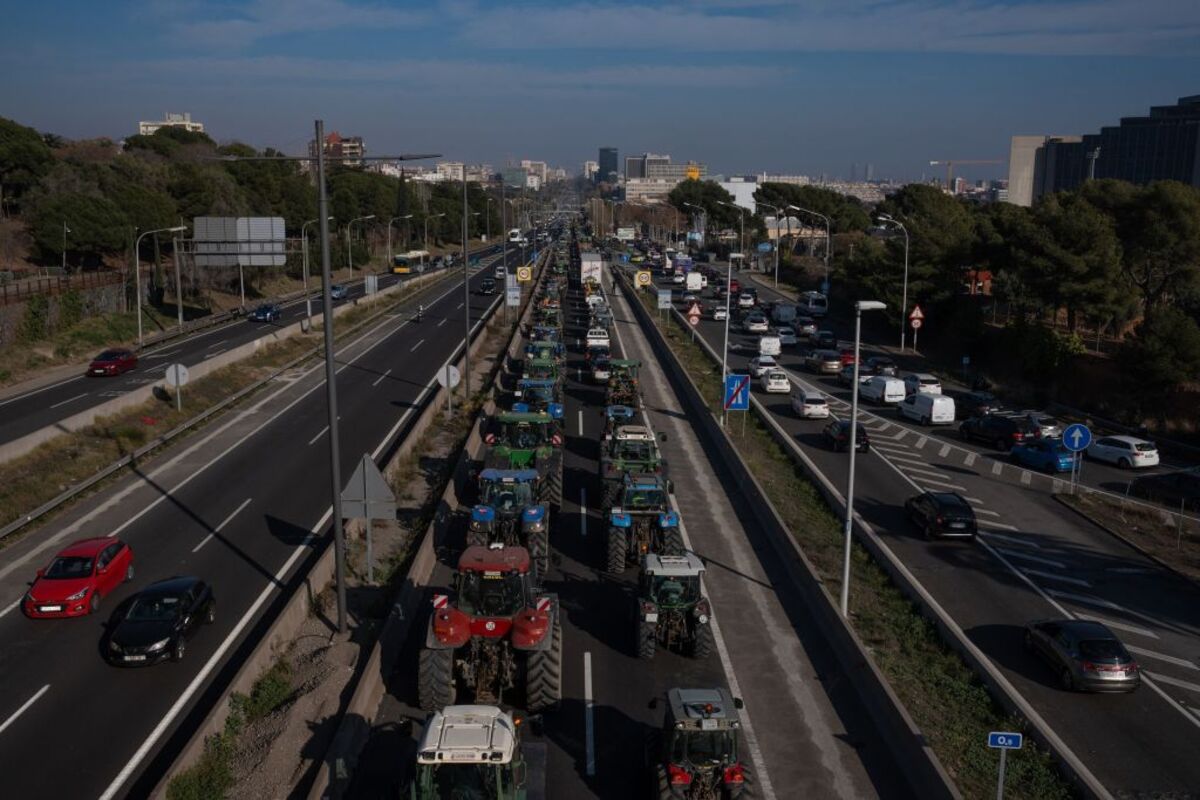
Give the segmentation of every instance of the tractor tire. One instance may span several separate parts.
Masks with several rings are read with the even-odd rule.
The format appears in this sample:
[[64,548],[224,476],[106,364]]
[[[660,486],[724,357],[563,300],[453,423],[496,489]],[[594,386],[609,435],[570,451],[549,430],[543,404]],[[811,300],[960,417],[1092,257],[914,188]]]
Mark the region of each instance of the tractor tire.
[[670,782],[666,769],[660,764],[655,767],[655,786],[659,800],[670,800],[675,797]]
[[547,650],[531,652],[528,657],[527,680],[526,689],[528,710],[535,713],[558,705],[562,697],[562,641],[561,624],[556,621],[551,632],[551,646]]
[[547,529],[529,534],[528,544],[529,552],[537,580],[542,581],[548,573],[549,561],[549,534]]
[[711,655],[714,643],[714,634],[711,621],[706,624],[697,624],[694,637],[692,642],[690,654],[692,658],[699,660],[705,660]]
[[685,548],[682,531],[679,527],[671,527],[664,533],[663,542],[663,555],[684,555]]
[[424,712],[431,712],[454,704],[456,696],[454,669],[454,649],[422,649],[419,659],[418,690],[419,705]]
[[638,619],[636,632],[637,640],[637,652],[640,659],[646,661],[652,661],[656,653],[657,645],[657,626],[653,623],[649,623],[642,619]]
[[563,490],[563,472],[561,459],[559,459],[555,468],[550,471],[547,477],[547,496],[546,501],[553,509],[558,510],[562,508]]
[[625,531],[620,528],[613,527],[609,529],[607,547],[607,571],[611,574],[618,575],[623,574],[627,566],[628,544],[628,537]]

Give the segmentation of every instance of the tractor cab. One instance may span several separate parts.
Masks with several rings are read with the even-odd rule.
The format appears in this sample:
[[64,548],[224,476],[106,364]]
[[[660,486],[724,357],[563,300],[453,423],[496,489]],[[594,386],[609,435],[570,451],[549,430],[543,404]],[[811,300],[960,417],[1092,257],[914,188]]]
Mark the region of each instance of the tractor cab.
[[517,800],[526,796],[527,768],[522,755],[518,730],[520,722],[509,713],[493,706],[458,705],[435,711],[426,724],[418,746],[416,774],[409,791],[410,800],[440,800],[444,798],[487,798],[491,800]]
[[468,547],[460,557],[455,582],[456,608],[471,617],[511,617],[532,603],[532,592],[529,583],[530,557],[524,547],[510,547],[494,544],[487,547],[476,546]]
[[557,358],[544,358],[534,357],[526,360],[522,377],[526,379],[558,381],[560,373],[560,368]]
[[520,400],[513,404],[512,411],[516,413],[543,411],[548,413],[555,419],[561,419],[564,411],[563,405],[558,399],[558,380],[552,379],[521,378],[517,383],[517,388],[514,394]]
[[685,552],[678,514],[670,507],[667,482],[662,476],[654,474],[626,474],[621,485],[622,489],[618,496],[619,504],[610,509],[607,563],[608,572],[619,575],[632,563],[638,563],[641,557],[651,553],[679,555]]
[[506,545],[522,545],[528,548],[534,560],[539,575],[544,575],[548,567],[549,549],[548,541],[549,507],[539,500],[539,472],[533,469],[509,470],[488,468],[481,471],[478,476],[479,502],[471,510],[467,533],[467,545],[482,545],[498,543]]
[[557,360],[561,358],[564,352],[564,348],[563,343],[550,340],[535,340],[528,343],[525,347],[525,353],[528,358],[545,360],[550,359]]
[[531,450],[546,446],[560,447],[564,443],[560,424],[546,411],[538,412],[505,412],[495,415],[491,421],[490,429],[483,439],[489,447],[505,447],[515,450]]
[[692,608],[701,598],[701,577],[705,571],[704,563],[693,552],[675,556],[649,554],[643,557],[639,586],[639,597],[652,603],[660,609]]
[[605,417],[605,427],[603,437],[606,440],[612,437],[616,430],[621,426],[632,421],[635,417],[637,412],[635,408],[631,406],[618,404],[606,406],[604,413]]
[[743,704],[724,689],[686,689],[674,688],[667,692],[667,709],[662,730],[662,746],[656,761],[660,780],[681,796],[723,798],[740,797],[746,781],[745,769],[738,758],[738,731],[741,727],[738,712]]

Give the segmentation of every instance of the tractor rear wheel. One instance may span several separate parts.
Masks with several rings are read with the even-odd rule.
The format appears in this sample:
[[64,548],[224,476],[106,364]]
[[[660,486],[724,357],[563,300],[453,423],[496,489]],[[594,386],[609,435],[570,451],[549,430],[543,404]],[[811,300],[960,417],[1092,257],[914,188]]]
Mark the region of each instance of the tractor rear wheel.
[[655,771],[655,782],[657,790],[657,797],[661,800],[670,800],[675,797],[666,769],[661,764],[656,766]]
[[608,536],[607,549],[607,571],[612,574],[623,574],[627,565],[628,541],[627,533],[624,528],[610,527]]
[[668,555],[683,555],[685,551],[685,547],[682,532],[679,527],[671,527],[664,532],[663,539],[663,554]]
[[538,580],[543,580],[548,571],[549,558],[548,530],[529,533],[528,543],[529,551]]
[[454,704],[456,694],[454,670],[454,649],[422,649],[419,659],[418,690],[419,705],[424,711],[431,712]]
[[557,705],[562,699],[562,642],[561,625],[556,621],[551,632],[551,644],[548,650],[531,652],[528,657],[527,682],[527,706],[530,711],[537,712]]
[[703,624],[696,623],[691,650],[691,656],[696,659],[700,660],[707,659],[712,651],[714,640],[714,635],[711,622]]
[[640,659],[648,661],[653,660],[657,647],[657,627],[655,623],[648,622],[643,619],[639,619],[637,625],[637,652]]
[[556,509],[561,509],[563,494],[563,474],[561,457],[553,467],[548,474],[546,479],[547,483],[547,503]]

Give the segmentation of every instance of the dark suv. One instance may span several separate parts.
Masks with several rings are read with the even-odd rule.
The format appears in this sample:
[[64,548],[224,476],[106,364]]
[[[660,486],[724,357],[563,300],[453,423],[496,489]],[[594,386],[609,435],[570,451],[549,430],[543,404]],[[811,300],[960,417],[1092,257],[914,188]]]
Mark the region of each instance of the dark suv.
[[482,295],[492,295],[496,290],[496,282],[494,278],[490,277],[485,277],[480,280],[479,293]]
[[[823,435],[834,451],[847,450],[849,445],[849,432],[850,422],[843,420],[836,420],[829,423],[823,430]],[[855,438],[855,444],[858,452],[869,452],[870,443],[866,428],[860,422],[857,427],[857,434]]]
[[905,503],[906,512],[911,520],[923,531],[926,539],[943,538],[975,538],[977,531],[976,517],[970,504],[959,494],[951,492],[937,492],[927,491],[909,498]]
[[982,416],[967,419],[960,425],[959,432],[961,438],[968,441],[972,440],[985,442],[993,445],[998,450],[1009,450],[1014,446],[1038,437],[1038,431],[1027,420],[989,413]]

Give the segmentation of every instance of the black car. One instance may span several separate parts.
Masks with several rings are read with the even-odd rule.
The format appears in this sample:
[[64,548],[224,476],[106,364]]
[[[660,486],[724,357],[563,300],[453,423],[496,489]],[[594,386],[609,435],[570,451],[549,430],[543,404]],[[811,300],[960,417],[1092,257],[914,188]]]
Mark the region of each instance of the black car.
[[137,594],[122,613],[109,634],[105,652],[110,663],[125,666],[141,666],[156,663],[166,658],[179,662],[184,656],[187,642],[197,631],[202,623],[211,624],[215,619],[215,600],[210,585],[197,577],[174,577],[150,585]]
[[989,391],[975,390],[955,398],[956,408],[960,417],[967,418],[981,416],[1001,410],[1002,406],[997,397]]
[[490,277],[484,277],[480,282],[479,293],[482,295],[492,295],[496,290],[496,282],[494,278]]
[[895,362],[891,358],[884,356],[873,356],[867,359],[863,365],[864,369],[862,374],[867,375],[876,375],[894,377],[898,375],[898,368]]
[[1037,438],[1038,431],[1026,421],[1012,417],[990,413],[977,417],[973,417],[964,421],[959,428],[960,437],[967,441],[973,440],[989,443],[999,450],[1007,450],[1026,441]]
[[[848,450],[850,422],[842,420],[836,420],[829,423],[823,430],[823,435],[834,451]],[[857,434],[854,439],[858,452],[869,452],[870,443],[866,428],[860,422],[857,426]]]
[[281,315],[281,311],[279,306],[274,304],[261,304],[251,312],[250,317],[253,321],[262,322],[273,322],[278,321]]
[[951,492],[939,492],[927,491],[909,498],[905,503],[905,510],[909,517],[923,532],[926,539],[943,538],[974,538],[977,533],[977,523],[973,508],[961,495]]

